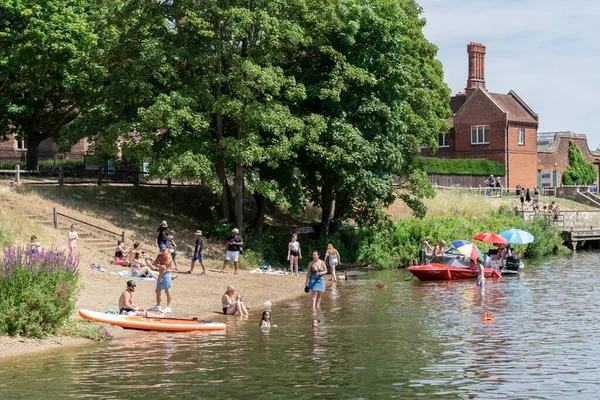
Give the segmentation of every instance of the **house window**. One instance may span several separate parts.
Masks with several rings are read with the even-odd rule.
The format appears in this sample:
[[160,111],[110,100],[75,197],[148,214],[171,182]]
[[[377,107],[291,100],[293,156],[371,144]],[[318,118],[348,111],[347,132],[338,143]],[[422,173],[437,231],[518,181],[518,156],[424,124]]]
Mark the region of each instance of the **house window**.
[[444,134],[440,133],[438,139],[438,146],[441,147],[449,147],[449,141],[447,132],[446,134]]
[[480,125],[478,126],[471,126],[471,144],[489,144],[489,125]]
[[524,145],[525,139],[525,132],[523,128],[519,128],[518,131],[518,145]]
[[21,150],[25,151],[27,150],[26,143],[25,139],[21,138],[22,137],[15,136],[14,141],[14,146],[15,150]]

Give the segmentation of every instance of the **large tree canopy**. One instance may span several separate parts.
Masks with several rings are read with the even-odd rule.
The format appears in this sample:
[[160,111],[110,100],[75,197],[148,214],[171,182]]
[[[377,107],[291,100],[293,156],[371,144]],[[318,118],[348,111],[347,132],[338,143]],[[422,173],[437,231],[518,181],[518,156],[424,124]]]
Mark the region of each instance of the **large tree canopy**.
[[0,6],[0,131],[4,137],[12,133],[27,140],[27,169],[36,169],[38,146],[42,140],[57,137],[64,125],[71,121],[84,106],[94,90],[91,79],[102,71],[94,61],[99,48],[92,18],[97,15],[95,6],[90,0],[6,0]]

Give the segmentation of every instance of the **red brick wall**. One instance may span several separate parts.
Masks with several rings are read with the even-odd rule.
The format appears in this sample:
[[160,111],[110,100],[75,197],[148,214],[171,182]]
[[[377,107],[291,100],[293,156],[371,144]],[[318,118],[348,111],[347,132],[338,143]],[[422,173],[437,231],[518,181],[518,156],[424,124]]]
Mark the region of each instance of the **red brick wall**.
[[446,136],[448,147],[439,147],[437,151],[433,155],[428,149],[422,149],[421,155],[425,157],[433,157],[431,156],[442,158],[454,158],[455,148],[455,132],[452,127]]
[[[0,141],[0,158],[11,159],[19,159],[23,153],[26,153],[26,150],[16,150],[15,144],[14,135],[10,135],[6,141]],[[53,143],[51,139],[46,139],[40,143],[38,149],[40,154],[45,156],[57,154],[59,153],[58,146]],[[84,153],[87,153],[89,147],[88,144],[87,139],[83,139],[73,146],[70,151],[61,153],[68,157],[69,155],[78,156]]]
[[[479,90],[469,97],[464,105],[454,117],[454,128],[456,133],[455,158],[484,158],[497,161],[506,164],[506,155],[505,151],[506,135],[507,115],[497,107],[494,103],[482,90]],[[475,125],[488,125],[490,129],[490,137],[489,144],[479,145],[471,145],[471,126]]]
[[[537,126],[523,125],[512,122],[509,128],[509,156],[507,180],[504,184],[508,187],[513,188],[520,184],[524,187],[532,187],[537,185],[537,170],[534,166],[537,162]],[[518,133],[519,129],[524,129],[524,145],[518,145]]]

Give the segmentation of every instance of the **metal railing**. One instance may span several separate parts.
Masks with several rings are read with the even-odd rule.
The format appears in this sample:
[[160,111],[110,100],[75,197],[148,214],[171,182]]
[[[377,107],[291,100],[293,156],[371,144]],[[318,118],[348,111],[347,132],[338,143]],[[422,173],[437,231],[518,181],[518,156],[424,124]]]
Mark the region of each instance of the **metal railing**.
[[109,230],[87,222],[81,220],[65,214],[59,212],[57,207],[53,207],[53,224],[55,229],[59,229],[59,215],[69,219],[77,222],[94,228],[95,229],[111,234],[121,237],[122,242],[125,243],[126,241],[126,234],[125,230],[120,233],[114,232]]

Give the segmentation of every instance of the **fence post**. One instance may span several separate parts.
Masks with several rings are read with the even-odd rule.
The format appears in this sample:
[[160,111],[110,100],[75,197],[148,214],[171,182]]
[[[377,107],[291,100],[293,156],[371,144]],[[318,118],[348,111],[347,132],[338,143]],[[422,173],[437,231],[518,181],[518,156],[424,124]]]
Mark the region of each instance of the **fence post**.
[[64,183],[64,174],[63,165],[60,165],[59,167],[59,171],[58,182],[60,187],[62,187]]
[[122,240],[123,245],[125,245],[126,241],[126,232],[124,231],[122,231],[122,236],[121,234]]
[[97,184],[98,186],[102,186],[103,172],[103,167],[101,167],[98,174],[98,180]]
[[17,164],[15,166],[15,182],[17,186],[20,185],[20,166],[21,165]]
[[57,207],[53,207],[53,220],[54,228],[57,229],[59,228],[58,214],[58,210]]
[[172,181],[171,177],[168,177],[167,180],[167,187],[170,188],[172,187]]
[[478,196],[482,195],[481,194],[481,187],[479,184],[478,191]]

